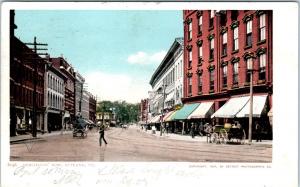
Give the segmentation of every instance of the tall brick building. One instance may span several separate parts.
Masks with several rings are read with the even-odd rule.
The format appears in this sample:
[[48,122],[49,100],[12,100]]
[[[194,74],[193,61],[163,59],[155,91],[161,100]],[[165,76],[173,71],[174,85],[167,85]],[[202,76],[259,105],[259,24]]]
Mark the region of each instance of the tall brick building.
[[[272,106],[273,74],[272,65],[273,61],[272,56],[272,11],[266,10],[225,10],[221,11],[207,10],[183,10],[184,28],[184,96],[182,100],[184,104],[190,103],[209,102],[213,102],[213,110],[216,111],[222,107],[226,102],[235,97],[249,96],[250,71],[247,70],[253,62],[253,84],[254,96],[263,94],[266,98],[266,105],[264,110],[270,110]],[[247,119],[243,118],[243,122],[247,127]]]

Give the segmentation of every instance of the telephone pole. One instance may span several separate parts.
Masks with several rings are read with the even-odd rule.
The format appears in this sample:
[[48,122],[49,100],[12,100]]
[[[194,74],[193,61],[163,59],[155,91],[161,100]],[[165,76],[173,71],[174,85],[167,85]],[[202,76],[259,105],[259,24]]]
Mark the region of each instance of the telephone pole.
[[32,136],[35,137],[37,136],[37,113],[36,115],[37,105],[36,97],[37,91],[37,86],[38,68],[37,63],[41,60],[43,60],[43,58],[39,58],[38,54],[39,55],[49,55],[46,53],[38,53],[38,50],[47,50],[47,48],[37,48],[37,46],[47,46],[48,44],[41,43],[37,43],[36,41],[36,37],[34,37],[34,42],[32,43],[24,43],[27,45],[33,45],[33,53],[30,54],[33,55],[33,58],[28,60],[32,60],[33,62],[34,71],[33,82],[34,87],[33,96],[33,101],[32,105],[33,107],[32,132]]

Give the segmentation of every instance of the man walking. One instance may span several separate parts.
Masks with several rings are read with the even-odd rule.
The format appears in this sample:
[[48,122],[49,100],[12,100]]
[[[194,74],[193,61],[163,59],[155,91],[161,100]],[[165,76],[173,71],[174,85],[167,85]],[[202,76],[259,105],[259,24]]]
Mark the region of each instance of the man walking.
[[255,124],[256,136],[256,142],[260,141],[261,143],[262,140],[261,135],[262,137],[261,133],[262,135],[262,128],[258,121],[257,120]]
[[100,147],[102,143],[102,138],[105,143],[106,145],[107,143],[104,137],[105,125],[103,124],[101,124],[99,130],[100,137],[99,140]]
[[195,126],[193,122],[192,121],[191,128],[191,135],[193,139],[195,135]]

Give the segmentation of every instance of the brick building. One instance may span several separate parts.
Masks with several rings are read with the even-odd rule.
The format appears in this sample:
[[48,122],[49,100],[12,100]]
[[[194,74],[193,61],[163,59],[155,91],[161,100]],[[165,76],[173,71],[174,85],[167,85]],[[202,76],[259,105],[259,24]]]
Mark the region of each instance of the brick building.
[[140,115],[140,121],[142,124],[146,124],[148,121],[148,114],[149,110],[148,105],[149,105],[148,101],[150,100],[146,99],[142,99],[140,105],[140,113],[139,111]]
[[[254,106],[258,96],[264,96],[266,103],[261,113],[265,113],[272,108],[273,73],[272,66],[273,61],[272,56],[272,11],[262,10],[223,10],[217,12],[213,10],[183,10],[184,28],[184,96],[182,100],[184,104],[192,103],[211,102],[214,113],[232,98],[249,96],[250,74],[252,72],[253,76]],[[224,119],[220,118],[228,118],[228,116],[224,116],[216,119],[217,123],[222,123]],[[248,124],[246,118],[240,118],[246,128]],[[261,120],[266,123],[265,115],[259,115]],[[248,71],[252,64],[253,63],[253,71]],[[250,103],[246,101],[245,105]],[[235,113],[233,117],[237,117]]]
[[64,121],[66,123],[68,123],[74,120],[75,118],[75,75],[73,67],[62,57],[58,57],[54,58],[50,58],[49,61],[52,63],[55,68],[59,69],[62,74],[67,78],[65,85],[65,97],[64,110],[65,108]]
[[[44,101],[44,77],[45,65],[42,58],[37,55],[33,53],[33,51],[22,42],[18,39],[16,37],[12,37],[11,44],[12,54],[11,52],[10,71],[10,136],[15,136],[17,132],[18,134],[32,131],[33,117],[33,108],[34,102],[36,102],[37,130],[41,130],[43,125]],[[35,74],[37,75],[36,94],[36,100],[33,99],[34,89],[34,85],[33,81]],[[36,74],[33,67],[35,62],[37,65],[37,74]],[[32,56],[27,54],[29,53],[33,54]]]
[[96,108],[97,98],[93,95],[90,93],[89,94],[89,120],[93,121],[95,124],[96,120]]

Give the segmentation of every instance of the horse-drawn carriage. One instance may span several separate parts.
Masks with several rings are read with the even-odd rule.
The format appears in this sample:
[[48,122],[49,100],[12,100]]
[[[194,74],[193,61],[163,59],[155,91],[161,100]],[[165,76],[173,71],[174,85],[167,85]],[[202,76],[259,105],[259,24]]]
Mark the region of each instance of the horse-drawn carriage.
[[87,137],[87,128],[89,124],[83,119],[81,118],[77,118],[74,122],[73,137],[78,137],[78,136],[83,138]]
[[245,143],[246,135],[244,129],[243,130],[240,126],[228,124],[223,124],[225,125],[217,125],[208,127],[207,133],[207,137],[208,137],[207,141],[213,143],[239,143],[243,144]]

